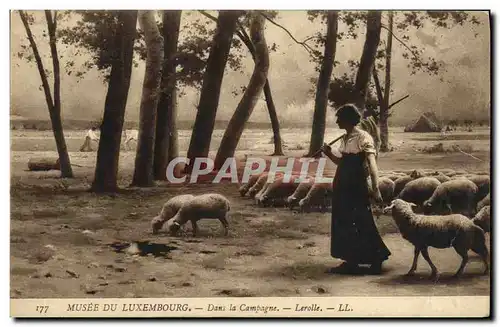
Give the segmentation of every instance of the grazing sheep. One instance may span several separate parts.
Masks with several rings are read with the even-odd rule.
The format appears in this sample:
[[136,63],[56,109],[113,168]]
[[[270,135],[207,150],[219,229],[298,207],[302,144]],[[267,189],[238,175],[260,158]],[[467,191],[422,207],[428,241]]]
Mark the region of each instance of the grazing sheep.
[[296,180],[300,177],[297,175],[292,175],[289,181],[285,182],[285,176],[280,177],[273,182],[269,184],[258,200],[258,204],[265,206],[272,204],[273,206],[285,204],[286,198],[293,194],[299,184]]
[[314,183],[314,178],[312,177],[308,177],[298,185],[293,194],[288,197],[286,201],[287,205],[290,209],[291,210],[293,210],[294,206],[297,205],[300,200],[305,197]]
[[485,233],[487,233],[485,232],[491,233],[490,222],[491,217],[490,214],[490,205],[486,205],[480,210],[472,220],[475,224],[483,229]]
[[418,257],[420,252],[428,263],[432,270],[431,278],[436,278],[438,273],[437,267],[433,264],[429,256],[428,247],[432,247],[441,249],[446,248],[453,247],[462,258],[461,265],[455,274],[455,278],[461,275],[468,260],[468,250],[470,249],[480,255],[485,265],[484,274],[488,273],[488,250],[485,243],[485,238],[484,231],[476,225],[468,218],[460,214],[456,214],[440,216],[433,216],[419,215],[414,213],[411,208],[412,204],[400,199],[392,200],[392,204],[384,209],[387,210],[392,209],[392,216],[403,238],[415,246],[413,262],[411,268],[406,275],[411,275],[416,271]]
[[399,178],[407,175],[397,174],[389,174],[387,175],[382,176],[385,177],[393,181],[395,181]]
[[163,226],[165,222],[171,218],[176,215],[180,208],[186,203],[193,199],[195,195],[187,194],[182,194],[184,195],[179,195],[172,198],[167,201],[163,206],[159,215],[156,216],[152,219],[151,224],[153,234],[156,234]]
[[442,183],[437,187],[432,195],[428,200],[424,202],[424,207],[425,213],[447,214],[456,213],[465,213],[466,216],[471,217],[474,215],[477,202],[476,199],[478,188],[474,183],[467,179],[463,178],[464,179],[458,179],[452,180]]
[[488,195],[482,199],[482,200],[478,202],[477,209],[477,211],[480,211],[484,206],[489,205],[490,205],[490,198],[491,196],[489,192]]
[[228,199],[220,194],[214,193],[205,194],[196,196],[192,199],[184,204],[172,219],[172,222],[169,226],[170,234],[176,235],[181,226],[191,220],[193,236],[196,236],[198,228],[197,227],[197,221],[201,219],[219,219],[224,228],[224,235],[228,236],[228,226],[227,217],[230,210],[230,203]]
[[467,172],[463,170],[455,171],[451,170],[453,171],[446,173],[444,174],[449,177],[453,177],[457,176],[466,175],[467,173]]
[[442,172],[438,171],[435,172],[428,175],[435,178],[441,183],[451,180],[451,178],[447,176]]
[[490,176],[488,175],[473,175],[468,177],[468,179],[478,186],[477,201],[481,200],[489,194],[490,190]]
[[378,179],[378,184],[379,188],[382,198],[384,204],[388,204],[392,200],[394,196],[394,192],[395,184],[392,180],[386,177],[383,177]]
[[409,176],[402,176],[394,181],[395,184],[394,189],[394,197],[398,196],[403,189],[405,185],[409,182],[413,180],[413,178]]
[[442,169],[438,170],[438,172],[444,174],[442,175],[450,176],[447,174],[453,174],[456,172],[452,169]]
[[402,191],[398,194],[397,198],[416,204],[419,209],[423,209],[421,207],[425,201],[431,197],[436,189],[441,183],[436,178],[432,177],[422,177],[411,181],[406,184]]
[[408,175],[414,179],[420,178],[426,176],[426,173],[421,169],[416,169],[414,170]]
[[[269,184],[268,179],[269,172],[263,172],[259,177],[255,184],[248,190],[248,194],[250,198],[254,198],[256,194],[260,191],[268,184]],[[275,176],[275,180],[276,179],[283,175],[283,172],[276,172]]]
[[245,196],[245,195],[253,185],[257,182],[259,178],[262,174],[257,174],[255,175],[251,175],[247,183],[243,184],[239,189],[239,192],[242,197]]
[[311,187],[309,191],[304,198],[299,201],[299,209],[301,212],[308,211],[313,207],[319,207],[322,212],[326,211],[326,209],[330,203],[330,199],[332,192],[332,183],[314,183]]
[[[379,188],[382,198],[382,203],[372,203],[373,207],[373,212],[378,219],[383,210],[384,205],[388,205],[392,201],[394,197],[394,189],[395,183],[390,179],[386,177],[380,177],[378,180],[378,184]],[[368,186],[371,195],[372,192],[371,183],[371,179],[368,179]]]

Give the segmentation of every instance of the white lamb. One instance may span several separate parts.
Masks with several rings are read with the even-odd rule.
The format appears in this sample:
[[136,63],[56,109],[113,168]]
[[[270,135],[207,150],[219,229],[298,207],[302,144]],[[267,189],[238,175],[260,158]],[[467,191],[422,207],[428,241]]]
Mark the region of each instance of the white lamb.
[[461,264],[454,276],[457,277],[461,275],[468,261],[468,250],[470,249],[480,255],[485,265],[484,274],[488,273],[488,250],[485,243],[485,238],[484,231],[468,218],[460,214],[456,214],[440,216],[428,216],[415,214],[412,209],[413,204],[400,199],[392,200],[391,205],[385,208],[385,212],[392,208],[392,216],[400,231],[402,237],[411,243],[415,246],[413,262],[411,268],[406,275],[411,275],[416,271],[418,256],[421,253],[430,266],[432,270],[431,278],[436,278],[438,273],[436,266],[432,262],[428,253],[428,247],[441,248],[439,249],[453,247],[462,258]]
[[153,234],[155,234],[163,227],[164,223],[177,214],[180,208],[187,202],[194,198],[194,195],[188,194],[184,194],[182,195],[176,196],[168,200],[163,206],[160,213],[152,219],[151,224]]
[[196,236],[198,230],[197,221],[201,219],[219,219],[224,228],[224,235],[227,236],[229,228],[227,219],[230,211],[230,203],[228,199],[221,194],[213,193],[198,195],[184,204],[172,219],[172,222],[169,226],[169,230],[172,235],[176,235],[180,228],[182,226],[189,221],[191,221],[193,236]]

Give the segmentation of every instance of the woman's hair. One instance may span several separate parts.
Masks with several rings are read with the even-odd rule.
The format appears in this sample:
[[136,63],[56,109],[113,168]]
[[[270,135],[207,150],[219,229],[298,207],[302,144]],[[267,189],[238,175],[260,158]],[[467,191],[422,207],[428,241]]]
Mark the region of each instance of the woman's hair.
[[353,126],[357,125],[360,121],[361,117],[361,115],[357,107],[353,104],[343,104],[336,112],[336,116],[341,120],[353,125]]

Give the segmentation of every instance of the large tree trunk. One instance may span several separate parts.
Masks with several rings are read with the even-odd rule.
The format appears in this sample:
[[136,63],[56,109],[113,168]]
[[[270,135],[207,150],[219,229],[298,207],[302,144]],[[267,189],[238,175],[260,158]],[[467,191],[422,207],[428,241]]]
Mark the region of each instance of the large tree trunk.
[[365,42],[356,77],[355,86],[355,97],[354,102],[362,112],[365,108],[365,102],[367,94],[368,85],[373,67],[375,63],[375,59],[380,38],[381,26],[381,11],[369,11],[367,15],[367,29]]
[[144,32],[147,51],[145,74],[144,78],[140,110],[140,119],[137,150],[135,161],[135,169],[132,182],[132,186],[147,187],[154,186],[153,164],[154,158],[156,127],[156,117],[162,73],[162,68],[164,56],[164,43],[155,20],[154,11],[150,10],[140,11],[138,16],[140,27]]
[[388,27],[386,53],[385,76],[385,84],[384,91],[383,104],[380,108],[380,117],[379,121],[381,141],[381,146],[380,150],[383,152],[389,151],[389,137],[388,126],[389,110],[391,83],[391,63],[392,45],[393,15],[393,11],[388,11],[389,19],[389,23]]
[[42,82],[42,84],[48,108],[55,140],[59,158],[61,171],[61,177],[66,178],[72,178],[73,174],[69,156],[63,131],[61,116],[60,87],[60,68],[57,51],[56,42],[56,35],[55,33],[57,25],[57,11],[53,18],[50,10],[45,11],[49,34],[51,54],[53,63],[54,81],[54,102],[53,102],[49,84],[47,78],[39,52],[31,31],[27,16],[22,10],[19,10],[19,14],[25,28],[30,44],[32,48]]
[[209,151],[220,95],[221,86],[233,35],[235,31],[238,18],[242,13],[241,11],[220,11],[217,21],[217,28],[212,43],[203,81],[197,114],[193,129],[188,152],[189,163],[187,167],[189,173],[196,157],[208,157]]
[[266,82],[269,68],[269,55],[267,46],[264,35],[264,17],[257,11],[252,14],[250,30],[251,41],[255,48],[255,65],[254,70],[247,88],[244,93],[241,100],[236,109],[225,131],[215,161],[215,169],[220,169],[227,158],[234,156],[235,151],[244,129],[246,123],[251,115]]
[[177,100],[176,95],[176,69],[175,56],[177,49],[182,10],[165,10],[163,13],[163,20],[162,35],[164,39],[164,58],[161,83],[161,88],[157,111],[157,116],[154,159],[154,176],[155,180],[166,180],[166,170],[171,157],[170,150],[177,150],[177,138],[173,136],[178,133],[174,129],[175,125]]
[[112,63],[109,83],[105,103],[104,113],[101,128],[101,133],[97,157],[96,169],[94,179],[91,190],[95,192],[115,192],[118,188],[117,182],[119,159],[120,147],[126,104],[129,90],[133,55],[133,47],[136,34],[137,10],[124,10],[119,12],[118,17],[119,26],[115,36],[114,45],[114,49],[116,53]]
[[[283,155],[282,141],[280,133],[280,126],[270,86],[268,77],[264,86],[264,94],[273,132],[274,152],[271,156],[278,156]],[[238,35],[247,47],[254,61],[254,63],[256,59],[255,54],[255,47],[252,42],[245,30],[241,25],[237,32]]]
[[327,17],[327,32],[323,59],[317,84],[315,104],[315,108],[313,116],[312,133],[311,132],[310,147],[307,156],[311,156],[320,149],[324,142],[324,138],[328,100],[328,92],[335,58],[337,33],[338,27],[338,11],[329,11]]

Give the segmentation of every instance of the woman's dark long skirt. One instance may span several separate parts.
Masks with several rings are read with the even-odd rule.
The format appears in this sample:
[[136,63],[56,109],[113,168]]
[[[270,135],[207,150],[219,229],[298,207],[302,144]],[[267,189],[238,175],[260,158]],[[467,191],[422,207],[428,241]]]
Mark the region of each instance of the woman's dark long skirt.
[[344,154],[337,168],[333,184],[332,211],[331,236],[331,253],[332,257],[341,259],[350,263],[361,264],[369,264],[381,262],[387,259],[391,253],[384,243],[376,227],[371,210],[368,187],[366,180],[366,174],[363,165],[366,156],[364,152],[357,154]]

